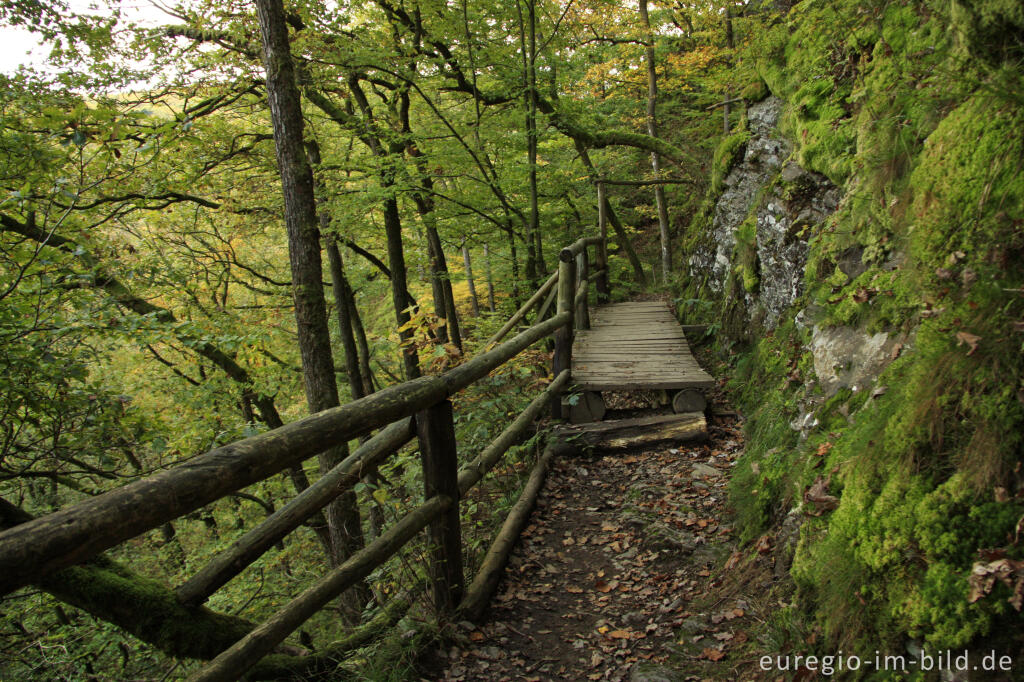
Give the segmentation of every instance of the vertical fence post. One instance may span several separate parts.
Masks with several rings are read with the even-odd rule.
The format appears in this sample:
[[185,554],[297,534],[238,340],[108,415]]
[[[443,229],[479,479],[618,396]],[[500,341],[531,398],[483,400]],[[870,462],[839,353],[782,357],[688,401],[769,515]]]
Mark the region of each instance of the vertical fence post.
[[610,300],[610,291],[608,265],[607,238],[607,222],[605,190],[604,184],[599,180],[597,184],[598,206],[598,219],[601,241],[596,250],[595,257],[595,267],[602,272],[596,280],[597,304],[603,304]]
[[464,585],[459,514],[458,466],[452,407],[451,401],[445,400],[416,414],[416,426],[423,467],[425,498],[428,499],[436,495],[447,495],[457,502],[429,526],[430,559],[429,572],[432,585],[434,602],[441,619],[450,616],[461,601]]
[[[557,307],[557,314],[568,312],[570,316],[566,324],[555,331],[555,345],[553,359],[553,371],[556,378],[562,371],[571,370],[571,357],[574,323],[573,324],[574,297],[576,286],[576,269],[574,257],[569,249],[563,249],[560,253]],[[552,397],[551,409],[552,417],[557,419],[562,418],[561,399],[561,394],[557,394]]]
[[[579,330],[588,330],[590,326],[588,299],[586,295],[581,302],[576,305],[575,314],[575,328]],[[576,257],[577,280],[582,283],[589,274],[588,250],[585,246]],[[589,281],[586,289],[589,293]],[[574,300],[575,297],[577,286],[574,290]]]

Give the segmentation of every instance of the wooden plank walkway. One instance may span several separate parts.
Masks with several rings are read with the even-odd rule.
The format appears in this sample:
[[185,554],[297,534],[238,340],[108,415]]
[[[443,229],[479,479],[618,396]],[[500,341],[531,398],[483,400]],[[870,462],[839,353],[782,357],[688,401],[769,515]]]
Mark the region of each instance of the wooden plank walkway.
[[591,330],[577,330],[572,351],[572,379],[577,386],[586,391],[605,391],[651,389],[711,389],[715,383],[712,377],[700,368],[690,350],[681,326],[665,301],[639,301],[610,304],[597,307],[591,311]]

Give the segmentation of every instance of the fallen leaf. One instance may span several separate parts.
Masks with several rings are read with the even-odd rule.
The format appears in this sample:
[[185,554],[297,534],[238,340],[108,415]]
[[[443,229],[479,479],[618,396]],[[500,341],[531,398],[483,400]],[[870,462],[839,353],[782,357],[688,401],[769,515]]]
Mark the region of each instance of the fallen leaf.
[[816,452],[817,456],[821,457],[827,454],[833,447],[833,443],[827,441],[820,444]]
[[724,570],[730,570],[736,567],[739,563],[743,555],[738,551],[734,551],[724,566]]
[[577,586],[573,585],[568,585],[565,590],[570,593],[577,594],[583,593],[584,591],[583,589]]
[[831,477],[825,478],[819,475],[814,482],[804,493],[803,497],[804,501],[813,503],[815,507],[813,511],[808,510],[806,513],[813,516],[819,516],[826,512],[838,507],[839,499],[828,494],[827,490]]
[[963,331],[956,332],[956,337],[958,341],[957,345],[958,347],[963,344],[967,344],[969,348],[967,354],[968,356],[972,354],[977,350],[978,344],[982,337]]
[[718,661],[724,658],[726,654],[722,651],[717,649],[711,648],[705,648],[702,652],[701,657],[711,661]]
[[998,486],[994,488],[994,497],[996,502],[1008,502],[1010,498],[1007,490],[1004,487]]
[[1007,601],[1019,612],[1024,604],[1024,561],[1018,561],[1006,558],[987,563],[975,562],[969,581],[970,590],[968,597],[968,603],[974,603],[990,593],[996,582],[1002,582],[1014,592]]
[[943,280],[947,280],[952,279],[953,275],[952,271],[946,268],[939,267],[935,269],[935,274],[937,278]]
[[901,351],[903,347],[903,343],[895,343],[890,354],[890,359],[894,360],[899,356]]
[[761,554],[766,554],[770,552],[772,547],[772,540],[769,534],[765,534],[756,542],[755,549]]
[[630,639],[632,635],[631,631],[623,630],[614,630],[606,634],[608,637],[614,639]]

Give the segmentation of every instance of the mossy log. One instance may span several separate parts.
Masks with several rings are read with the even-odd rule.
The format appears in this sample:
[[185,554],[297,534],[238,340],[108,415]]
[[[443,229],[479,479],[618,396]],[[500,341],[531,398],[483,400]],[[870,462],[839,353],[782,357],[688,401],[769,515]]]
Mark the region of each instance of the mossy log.
[[[65,603],[75,606],[100,619],[112,623],[169,655],[179,658],[210,659],[249,632],[255,626],[251,622],[202,607],[189,607],[181,604],[172,590],[157,581],[134,573],[124,566],[104,556],[97,556],[84,565],[68,568],[34,580],[32,584]],[[0,498],[0,528],[11,528],[29,521],[34,517]]]

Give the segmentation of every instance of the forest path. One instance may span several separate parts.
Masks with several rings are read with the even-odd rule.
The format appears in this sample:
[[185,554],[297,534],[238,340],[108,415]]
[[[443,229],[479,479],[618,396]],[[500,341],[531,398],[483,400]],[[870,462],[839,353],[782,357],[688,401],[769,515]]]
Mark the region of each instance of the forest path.
[[712,418],[707,443],[660,447],[625,454],[600,452],[560,459],[553,465],[528,526],[512,556],[485,621],[475,628],[464,623],[450,649],[436,654],[424,680],[659,680],[684,679],[670,670],[683,667],[704,679],[715,669],[717,679],[737,679],[728,674],[735,661],[725,659],[729,648],[746,642],[751,609],[741,590],[723,588],[720,568],[733,569],[739,561],[725,507],[726,488],[732,463],[742,450],[740,431],[733,418]]

